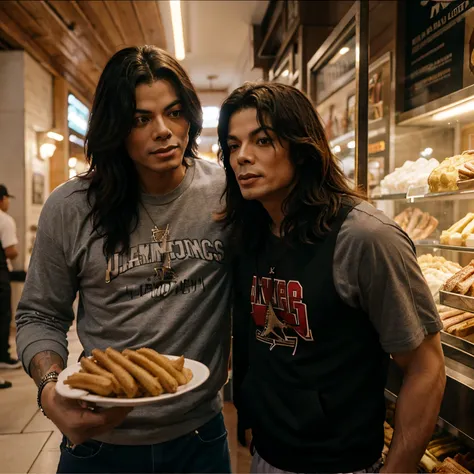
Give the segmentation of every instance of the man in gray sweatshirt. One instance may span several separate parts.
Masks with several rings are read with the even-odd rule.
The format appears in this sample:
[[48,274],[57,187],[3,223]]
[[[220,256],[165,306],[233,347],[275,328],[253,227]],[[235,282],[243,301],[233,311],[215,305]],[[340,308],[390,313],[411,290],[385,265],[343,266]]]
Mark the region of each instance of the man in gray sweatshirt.
[[[230,342],[229,305],[230,285],[226,251],[227,236],[221,226],[212,219],[212,212],[218,208],[225,178],[220,166],[197,158],[197,140],[202,124],[201,107],[195,90],[181,66],[166,52],[150,46],[123,49],[111,58],[100,78],[91,112],[86,151],[90,164],[89,172],[62,185],[51,194],[41,214],[33,255],[16,317],[18,351],[26,371],[33,377],[39,388],[38,401],[40,407],[64,434],[58,472],[230,472],[229,454],[219,391],[226,381]],[[122,408],[92,411],[74,401],[63,399],[55,390],[57,375],[65,366],[68,354],[66,334],[74,318],[72,305],[78,292],[77,332],[87,356],[93,349],[150,347],[162,353],[180,355],[200,361],[210,368],[210,378],[196,390],[166,402],[133,410]]]

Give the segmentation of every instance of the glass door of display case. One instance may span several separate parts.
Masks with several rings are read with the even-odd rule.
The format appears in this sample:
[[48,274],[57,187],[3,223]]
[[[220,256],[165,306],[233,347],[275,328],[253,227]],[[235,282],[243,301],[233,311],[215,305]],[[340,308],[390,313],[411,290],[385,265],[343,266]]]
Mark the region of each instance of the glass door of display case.
[[[334,154],[339,157],[341,166],[347,177],[360,189],[366,192],[368,184],[368,107],[369,83],[368,64],[368,36],[367,32],[368,14],[367,2],[355,2],[355,4],[307,64],[308,88],[307,93],[315,105],[322,120]],[[383,119],[384,113],[382,94],[383,74],[381,70],[373,73],[372,96],[374,102],[370,112],[375,119]],[[384,169],[385,165],[383,154],[386,150],[387,141],[383,140],[385,144],[373,145],[373,151],[379,158],[374,168],[372,182],[378,177],[380,169]]]
[[292,85],[293,81],[294,67],[294,59],[291,51],[281,61],[278,67],[274,71],[270,71],[270,81],[277,82],[289,85]]

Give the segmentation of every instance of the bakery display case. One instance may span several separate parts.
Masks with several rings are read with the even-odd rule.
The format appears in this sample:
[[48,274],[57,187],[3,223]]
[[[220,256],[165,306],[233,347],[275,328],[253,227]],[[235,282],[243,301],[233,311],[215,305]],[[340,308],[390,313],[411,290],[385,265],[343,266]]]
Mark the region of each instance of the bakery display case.
[[[423,459],[425,472],[473,472],[474,466],[470,453],[474,448],[474,291],[474,68],[474,1],[456,1],[450,2],[398,2],[397,50],[394,54],[395,70],[393,103],[390,109],[390,145],[388,164],[379,183],[368,189],[369,200],[397,223],[414,242],[420,266],[436,303],[443,326],[441,337],[446,364],[447,384],[436,433]],[[387,398],[394,402],[401,386],[401,372],[392,362],[387,386]]]
[[[474,163],[474,155],[462,146],[467,138],[465,130],[472,125],[456,121],[454,128],[440,126],[417,128],[399,122],[395,128],[395,156],[414,159],[399,162],[392,173],[387,174],[370,196],[371,202],[391,217],[405,231],[415,244],[420,266],[435,301],[443,326],[441,337],[446,364],[447,384],[437,431],[431,443],[435,457],[426,452],[421,467],[422,472],[470,472],[474,468],[471,458],[465,456],[474,449],[474,417],[470,416],[474,405],[474,190],[464,185],[466,175],[470,174],[470,163]],[[400,371],[392,361],[387,386],[387,397],[394,401],[400,389],[402,379]],[[443,141],[438,138],[439,149],[451,151],[449,156],[438,155],[436,140],[431,141],[435,135],[444,137]],[[433,444],[438,439],[446,439],[440,446]],[[474,122],[474,117],[461,119]],[[396,154],[399,149],[405,150],[404,154]],[[404,138],[400,143],[396,138],[400,136]]]
[[[447,473],[468,474],[474,470],[474,457],[470,452],[470,447],[464,441],[453,435],[448,431],[442,427],[437,427],[421,459],[418,467],[420,472],[440,472]],[[395,423],[394,417],[395,411],[395,403],[388,400],[386,407],[386,421],[384,427],[384,447],[382,455],[384,458],[387,456],[393,436],[393,427]]]

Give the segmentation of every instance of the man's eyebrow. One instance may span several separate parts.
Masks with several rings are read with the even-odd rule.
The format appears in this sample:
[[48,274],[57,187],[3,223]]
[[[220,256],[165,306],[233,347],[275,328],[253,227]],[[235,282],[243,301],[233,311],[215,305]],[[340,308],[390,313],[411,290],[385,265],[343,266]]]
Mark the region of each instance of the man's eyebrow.
[[[167,111],[172,108],[182,103],[183,102],[179,99],[177,99],[166,106],[164,110]],[[152,114],[152,111],[145,109],[136,108],[135,113],[142,114]]]
[[182,103],[182,101],[180,99],[176,99],[176,100],[172,102],[167,106],[165,107],[165,111],[167,111],[172,108],[176,106],[177,105],[181,105]]
[[[259,134],[260,132],[265,131],[271,131],[275,133],[274,129],[272,127],[266,126],[261,126],[254,130],[249,133],[249,136],[252,137]],[[238,138],[232,135],[228,135],[227,140],[238,140]]]

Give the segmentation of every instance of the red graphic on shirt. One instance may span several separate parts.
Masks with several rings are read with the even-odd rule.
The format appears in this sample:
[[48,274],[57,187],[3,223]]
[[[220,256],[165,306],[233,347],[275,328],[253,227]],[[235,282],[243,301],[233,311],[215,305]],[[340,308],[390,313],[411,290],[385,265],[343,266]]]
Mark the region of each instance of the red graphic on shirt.
[[276,346],[292,347],[295,354],[299,338],[305,341],[314,341],[309,325],[307,307],[303,300],[303,287],[299,282],[292,280],[288,281],[268,278],[257,279],[255,275],[252,282],[251,295],[252,316],[257,327],[256,335],[257,339],[270,345],[270,351]]

